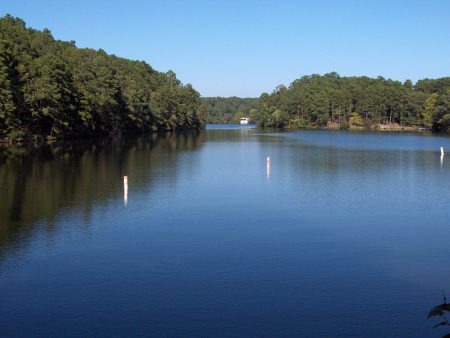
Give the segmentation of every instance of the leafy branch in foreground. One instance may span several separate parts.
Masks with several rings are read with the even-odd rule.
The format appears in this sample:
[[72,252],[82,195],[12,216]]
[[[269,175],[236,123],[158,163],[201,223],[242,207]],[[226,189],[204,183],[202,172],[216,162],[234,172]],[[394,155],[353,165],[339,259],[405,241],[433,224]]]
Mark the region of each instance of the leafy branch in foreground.
[[[443,303],[436,306],[430,310],[428,314],[427,319],[429,319],[433,317],[441,317],[443,320],[433,326],[433,328],[435,328],[443,326],[450,326],[450,322],[449,321],[445,315],[446,313],[450,312],[450,305],[447,301],[445,294],[442,292],[443,299],[444,301]],[[442,338],[450,338],[450,334],[445,334],[447,335],[442,336]]]

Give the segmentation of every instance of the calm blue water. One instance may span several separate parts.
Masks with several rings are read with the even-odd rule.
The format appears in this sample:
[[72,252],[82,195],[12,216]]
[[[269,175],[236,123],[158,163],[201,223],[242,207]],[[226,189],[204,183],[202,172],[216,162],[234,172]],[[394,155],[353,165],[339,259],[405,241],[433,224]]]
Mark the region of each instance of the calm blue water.
[[[426,320],[430,308],[442,302],[441,290],[450,290],[450,138],[415,134],[359,133],[332,131],[277,132],[245,127],[212,126],[200,133],[172,134],[91,144],[82,143],[33,149],[8,149],[3,153],[0,171],[0,334],[4,337],[110,336],[204,337],[208,336],[387,337],[438,337],[450,330],[430,328],[440,320]],[[439,146],[447,148],[449,157],[440,158]],[[123,176],[128,176],[128,187],[125,195]]]

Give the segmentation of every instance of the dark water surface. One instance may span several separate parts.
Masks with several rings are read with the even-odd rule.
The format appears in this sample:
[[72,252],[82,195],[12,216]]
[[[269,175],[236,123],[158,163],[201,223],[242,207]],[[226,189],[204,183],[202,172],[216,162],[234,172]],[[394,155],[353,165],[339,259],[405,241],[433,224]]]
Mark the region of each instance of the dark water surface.
[[[27,156],[24,149],[6,149],[0,161],[0,336],[18,337],[105,336],[205,337],[209,336],[386,337],[433,337],[445,334],[446,329],[430,329],[438,320],[426,320],[427,310],[441,302],[441,289],[450,291],[450,154],[440,158],[439,146],[450,148],[450,138],[412,134],[358,133],[327,131],[271,132],[250,128],[230,128],[215,126],[203,132],[165,135],[98,143],[76,143],[69,146],[51,146],[32,150]],[[128,175],[128,189],[125,195],[123,177]],[[270,168],[265,162],[270,155]]]

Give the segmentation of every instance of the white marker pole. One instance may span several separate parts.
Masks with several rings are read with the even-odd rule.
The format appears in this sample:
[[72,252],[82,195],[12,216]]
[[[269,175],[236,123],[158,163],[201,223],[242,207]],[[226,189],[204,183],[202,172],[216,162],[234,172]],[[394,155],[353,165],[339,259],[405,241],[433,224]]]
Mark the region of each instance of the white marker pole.
[[124,205],[127,206],[128,198],[128,176],[124,176],[123,178],[124,188]]

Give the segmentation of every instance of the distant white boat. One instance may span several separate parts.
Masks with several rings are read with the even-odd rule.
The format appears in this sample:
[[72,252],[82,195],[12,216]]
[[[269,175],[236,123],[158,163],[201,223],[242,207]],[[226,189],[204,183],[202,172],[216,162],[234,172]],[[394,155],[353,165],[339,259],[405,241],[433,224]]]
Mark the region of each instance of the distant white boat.
[[251,120],[247,117],[242,117],[240,120],[240,124],[243,125],[247,125],[249,124],[249,120]]

